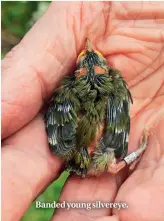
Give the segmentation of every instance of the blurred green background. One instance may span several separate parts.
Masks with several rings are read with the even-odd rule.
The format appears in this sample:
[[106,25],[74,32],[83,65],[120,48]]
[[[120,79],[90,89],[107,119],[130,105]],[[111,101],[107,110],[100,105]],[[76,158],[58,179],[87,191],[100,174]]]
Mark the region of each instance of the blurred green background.
[[41,1],[43,2],[35,1],[16,1],[18,2],[10,1],[2,1],[1,6],[1,21],[2,31],[2,56],[6,56],[4,55],[14,46],[19,43],[19,42],[23,37],[26,33],[32,26],[41,16],[48,7],[50,3],[50,1]]
[[[1,25],[2,23],[1,38],[1,57],[3,58],[6,54],[13,47],[19,42],[36,21],[37,21],[47,8],[51,2],[45,1],[40,2],[32,1],[23,1],[19,2],[19,1],[15,2],[9,1],[2,1],[1,6]],[[60,195],[63,186],[69,174],[65,171],[59,178],[56,182],[54,182],[46,189],[44,193],[39,196],[36,200],[44,202],[50,202],[57,201]],[[54,211],[53,209],[35,209],[35,201],[30,206],[28,210],[22,219],[22,221],[45,221],[49,220],[52,215]],[[34,178],[35,180],[35,175]]]

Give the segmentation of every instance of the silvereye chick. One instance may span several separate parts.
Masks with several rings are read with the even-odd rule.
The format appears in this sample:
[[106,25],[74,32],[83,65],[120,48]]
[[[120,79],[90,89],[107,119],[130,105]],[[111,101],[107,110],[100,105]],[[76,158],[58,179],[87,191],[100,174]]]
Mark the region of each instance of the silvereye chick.
[[52,152],[65,159],[66,169],[82,177],[89,175],[99,175],[106,171],[113,173],[117,172],[127,164],[131,163],[139,157],[146,147],[147,140],[145,139],[139,150],[126,157],[128,150],[128,140],[130,129],[129,107],[132,100],[131,94],[124,80],[119,71],[110,67],[105,59],[100,52],[96,51],[87,39],[86,47],[80,54],[77,59],[77,67],[75,71],[63,79],[60,86],[55,90],[49,107],[45,115],[46,129],[49,145]]

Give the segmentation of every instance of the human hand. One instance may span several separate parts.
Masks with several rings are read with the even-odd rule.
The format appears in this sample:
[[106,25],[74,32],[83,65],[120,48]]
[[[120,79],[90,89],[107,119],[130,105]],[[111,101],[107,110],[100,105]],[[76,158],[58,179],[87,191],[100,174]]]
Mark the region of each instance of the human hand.
[[[57,178],[62,168],[62,162],[49,151],[42,114],[39,112],[44,102],[50,95],[62,77],[70,72],[74,67],[77,55],[84,46],[87,36],[94,46],[102,52],[111,66],[120,70],[128,84],[134,101],[131,110],[132,125],[129,146],[130,152],[138,147],[140,137],[145,126],[152,127],[148,147],[134,173],[118,188],[115,176],[105,175],[99,178],[94,177],[83,179],[76,177],[70,177],[63,190],[60,200],[85,202],[98,200],[109,202],[117,200],[127,202],[130,208],[121,210],[117,213],[118,217],[108,216],[116,212],[108,209],[89,210],[58,210],[52,220],[61,220],[67,218],[67,220],[109,220],[134,221],[163,221],[163,200],[164,196],[163,183],[163,163],[164,157],[163,153],[164,143],[162,135],[163,124],[164,120],[160,117],[163,113],[164,105],[163,99],[164,91],[163,83],[164,79],[163,31],[164,23],[162,19],[164,11],[162,7],[163,3],[133,2],[124,3],[114,2],[97,2],[89,3],[79,2],[73,3],[53,2],[45,14],[19,44],[7,55],[2,64],[2,136],[3,140],[2,159],[2,191],[3,203],[2,208],[3,220],[19,220],[33,199],[49,185],[51,181]],[[120,175],[121,180],[125,174]]]

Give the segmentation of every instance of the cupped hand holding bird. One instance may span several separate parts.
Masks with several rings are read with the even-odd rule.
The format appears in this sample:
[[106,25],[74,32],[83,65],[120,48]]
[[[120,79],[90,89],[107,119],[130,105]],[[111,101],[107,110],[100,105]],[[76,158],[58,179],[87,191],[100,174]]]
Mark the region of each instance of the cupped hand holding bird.
[[[138,148],[139,141],[144,129],[148,129],[150,133],[148,147],[136,169],[127,179],[126,170],[116,176],[105,174],[98,178],[92,177],[83,179],[76,177],[70,177],[67,181],[61,194],[60,201],[94,202],[98,200],[104,202],[122,201],[128,203],[128,208],[119,210],[113,209],[93,209],[88,211],[82,209],[66,210],[58,209],[51,220],[89,220],[162,221],[164,216],[163,212],[164,184],[163,173],[164,153],[164,143],[162,131],[164,130],[164,120],[163,116],[164,110],[164,77],[163,30],[164,24],[162,19],[164,14],[162,3],[152,2],[129,2],[125,3],[121,2],[81,2],[71,3],[53,2],[42,17],[26,35],[18,45],[9,52],[2,62],[2,178],[2,210],[3,220],[19,220],[23,215],[32,201],[54,180],[60,175],[63,164],[60,159],[50,153],[48,146],[43,116],[40,110],[64,75],[73,70],[77,56],[83,47],[87,36],[95,46],[107,59],[109,65],[121,71],[131,91],[134,103],[131,107],[131,129],[129,145],[129,153]],[[117,184],[119,179],[121,183]]]

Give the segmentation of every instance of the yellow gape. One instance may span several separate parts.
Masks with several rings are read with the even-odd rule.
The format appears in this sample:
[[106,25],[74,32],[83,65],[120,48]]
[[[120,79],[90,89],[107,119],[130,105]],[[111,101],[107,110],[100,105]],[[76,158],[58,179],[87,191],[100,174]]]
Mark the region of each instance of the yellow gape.
[[95,50],[95,51],[99,56],[103,57],[103,56],[99,51]]
[[[78,56],[77,60],[79,60],[81,56],[85,55],[86,51],[87,50],[83,50]],[[103,57],[103,56],[99,51],[95,50],[95,51],[99,57],[100,56]]]
[[77,60],[79,60],[79,58],[85,54],[85,50],[83,50],[78,56]]

